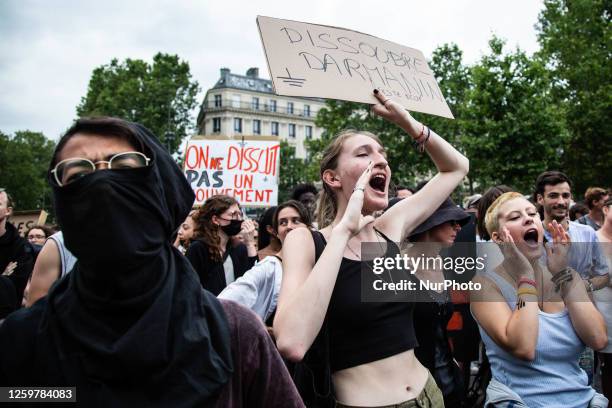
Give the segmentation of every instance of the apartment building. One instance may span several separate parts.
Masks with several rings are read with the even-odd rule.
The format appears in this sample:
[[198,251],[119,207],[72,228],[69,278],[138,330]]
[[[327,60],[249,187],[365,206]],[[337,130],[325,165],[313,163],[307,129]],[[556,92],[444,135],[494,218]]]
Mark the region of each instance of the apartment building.
[[249,68],[245,75],[234,74],[227,68],[221,68],[220,77],[216,84],[207,91],[197,119],[198,133],[205,136],[228,136],[232,137],[249,136],[278,136],[296,148],[296,157],[301,158],[308,157],[304,140],[320,138],[323,129],[316,126],[314,122],[319,109],[324,106],[325,100],[317,98],[289,97],[274,94],[271,80],[259,78],[259,68]]

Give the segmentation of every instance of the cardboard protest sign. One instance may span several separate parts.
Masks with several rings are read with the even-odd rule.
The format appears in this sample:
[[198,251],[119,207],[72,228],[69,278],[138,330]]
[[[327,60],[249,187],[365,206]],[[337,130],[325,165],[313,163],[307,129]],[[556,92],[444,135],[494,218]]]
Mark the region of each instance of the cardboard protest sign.
[[275,92],[280,95],[329,98],[366,103],[378,103],[372,92],[376,88],[408,109],[449,118],[453,116],[436,81],[435,77],[421,51],[365,34],[347,29],[258,16],[257,21]]
[[26,232],[31,226],[36,224],[40,225],[44,225],[46,221],[48,214],[43,210],[33,210],[31,211],[17,211],[12,214],[10,218],[10,222],[16,227],[20,235],[20,236],[24,236]]
[[263,137],[259,136],[255,138],[246,138],[239,140],[224,138],[194,138],[189,141],[185,152],[184,169],[185,176],[192,187],[196,196],[196,204],[201,204],[208,198],[214,195],[221,194],[232,196],[244,207],[267,207],[277,205],[280,156],[280,144],[277,137]]

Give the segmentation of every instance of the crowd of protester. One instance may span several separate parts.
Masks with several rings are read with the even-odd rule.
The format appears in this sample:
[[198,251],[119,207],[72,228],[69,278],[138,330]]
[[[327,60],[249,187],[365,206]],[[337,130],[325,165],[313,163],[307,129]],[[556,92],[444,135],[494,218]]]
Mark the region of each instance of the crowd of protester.
[[[373,112],[402,128],[418,150],[429,156],[438,173],[413,188],[394,184],[382,141],[372,133],[350,129],[337,135],[324,152],[320,170],[321,189],[311,184],[296,185],[288,201],[263,210],[258,220],[246,219],[240,203],[230,196],[213,196],[194,209],[194,194],[178,166],[150,132],[142,126],[113,118],[79,119],[59,141],[48,172],[60,232],[44,225],[33,225],[21,236],[9,219],[15,206],[7,190],[0,190],[0,386],[77,386],[78,401],[85,406],[354,407],[605,407],[612,393],[612,291],[609,273],[612,260],[612,199],[609,189],[593,186],[584,193],[584,203],[573,201],[572,180],[560,170],[540,173],[531,192],[518,192],[506,185],[484,186],[455,205],[451,197],[470,169],[468,159],[398,104],[376,92]],[[467,278],[482,285],[480,290],[424,289],[418,301],[363,301],[363,275],[371,266],[372,255],[364,248],[373,243],[375,256],[444,257],[458,248],[488,260],[485,270]],[[453,268],[421,266],[412,272],[414,283],[441,284],[458,276]]]

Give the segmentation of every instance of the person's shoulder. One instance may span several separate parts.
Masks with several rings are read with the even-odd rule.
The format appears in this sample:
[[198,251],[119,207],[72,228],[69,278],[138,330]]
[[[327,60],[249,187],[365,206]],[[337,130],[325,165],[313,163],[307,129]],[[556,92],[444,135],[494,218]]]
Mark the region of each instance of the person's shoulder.
[[300,240],[305,242],[319,240],[325,240],[323,233],[317,230],[313,230],[308,228],[298,228],[289,232],[286,239],[292,237],[289,239],[296,240]]
[[263,260],[257,262],[255,266],[260,265],[263,267],[269,268],[271,267],[272,268],[278,265],[282,265],[281,261],[277,256],[273,255],[269,255],[262,259]]
[[59,240],[63,241],[63,231],[59,231],[49,236],[48,238],[56,240]]
[[191,241],[189,246],[187,249],[187,253],[196,251],[197,252],[203,251],[206,255],[208,253],[207,248],[208,248],[207,244],[203,241],[199,239],[198,239]]
[[569,231],[571,236],[572,234],[572,229],[574,233],[578,233],[582,236],[596,237],[596,231],[589,225],[582,224],[578,222],[573,221],[569,221],[569,227],[570,225]]
[[230,329],[231,335],[234,338],[236,334],[241,333],[240,338],[247,336],[253,339],[262,335],[267,335],[267,333],[260,318],[251,310],[231,300],[219,299],[227,318]]

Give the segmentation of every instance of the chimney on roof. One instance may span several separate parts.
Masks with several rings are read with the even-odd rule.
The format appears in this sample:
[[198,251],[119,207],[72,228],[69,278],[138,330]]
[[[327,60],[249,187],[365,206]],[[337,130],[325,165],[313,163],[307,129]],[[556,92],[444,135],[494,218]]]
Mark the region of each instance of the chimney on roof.
[[256,67],[252,67],[247,70],[246,75],[248,77],[255,78],[259,78],[259,69]]
[[225,78],[229,76],[230,72],[230,69],[228,68],[221,68],[220,70],[220,74],[221,78]]

